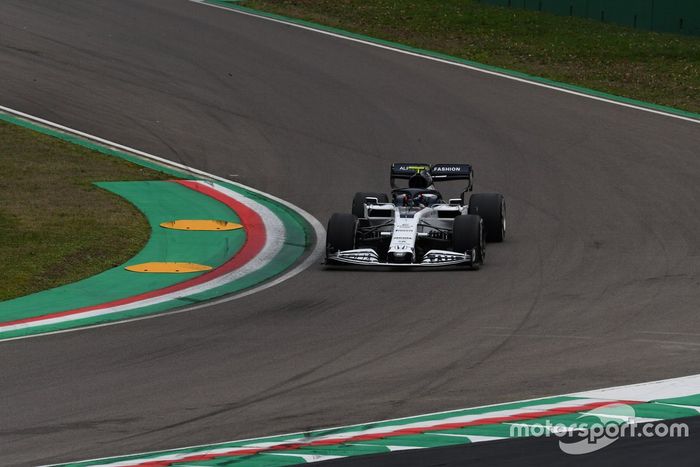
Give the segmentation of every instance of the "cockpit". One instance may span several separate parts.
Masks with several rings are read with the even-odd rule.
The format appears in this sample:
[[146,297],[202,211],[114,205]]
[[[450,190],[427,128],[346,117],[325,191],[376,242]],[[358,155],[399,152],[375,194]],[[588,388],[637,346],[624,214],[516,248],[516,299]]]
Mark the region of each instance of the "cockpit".
[[399,188],[392,191],[393,202],[397,207],[416,208],[421,209],[426,207],[430,207],[443,202],[440,192],[435,189],[431,175],[426,171],[420,171],[411,176],[408,181],[408,188]]
[[444,203],[440,194],[437,190],[410,188],[405,188],[392,191],[393,203],[398,207],[421,208],[434,206],[434,205]]

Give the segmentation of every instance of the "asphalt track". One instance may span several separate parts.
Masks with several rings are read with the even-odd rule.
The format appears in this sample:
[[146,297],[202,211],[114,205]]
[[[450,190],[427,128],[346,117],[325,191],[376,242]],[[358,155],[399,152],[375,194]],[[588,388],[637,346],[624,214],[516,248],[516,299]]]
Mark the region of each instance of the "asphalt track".
[[0,463],[4,465],[74,460],[330,426],[639,382],[698,373],[700,280],[699,125],[590,100],[178,0],[143,1],[3,0],[0,4],[0,104],[248,184],[291,201],[325,221],[333,211],[347,211],[354,191],[387,189],[391,161],[470,162],[475,166],[477,191],[503,191],[509,202],[509,239],[488,249],[487,266],[478,271],[378,272],[326,271],[319,265],[265,292],[195,312],[107,327],[0,344]]

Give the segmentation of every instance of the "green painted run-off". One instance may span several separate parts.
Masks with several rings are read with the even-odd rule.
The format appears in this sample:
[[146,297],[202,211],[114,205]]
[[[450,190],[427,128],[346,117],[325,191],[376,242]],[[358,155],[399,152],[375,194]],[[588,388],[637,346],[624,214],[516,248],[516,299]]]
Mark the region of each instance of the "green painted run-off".
[[[94,277],[63,287],[0,303],[0,322],[6,322],[23,317],[41,315],[80,306],[107,302],[116,297],[121,299],[125,293],[155,290],[195,277],[199,274],[153,276],[148,278],[124,277],[139,274],[121,270],[123,266],[147,261],[172,260],[176,257],[197,258],[197,262],[214,266],[219,265],[239,248],[245,233],[235,230],[221,237],[227,244],[223,247],[217,243],[210,245],[197,234],[186,239],[179,235],[164,243],[160,237],[163,233],[153,225],[174,215],[201,218],[205,214],[234,221],[238,218],[228,207],[200,194],[171,182],[99,183],[104,188],[130,199],[149,218],[155,237],[150,240],[144,250],[125,264]],[[116,313],[0,333],[0,340],[114,322],[192,306],[225,295],[241,292],[277,277],[296,264],[316,242],[314,228],[294,209],[236,183],[217,181],[216,183],[259,203],[269,209],[284,224],[285,239],[275,239],[283,243],[279,253],[260,269],[233,281],[204,292],[153,305]],[[123,151],[6,113],[0,112],[0,119],[108,155],[121,158],[145,167],[181,178],[193,178],[190,173]],[[198,205],[184,206],[183,196],[188,196],[187,201]],[[147,199],[156,195],[160,201]],[[190,234],[195,232],[180,232]]]
[[148,262],[192,262],[213,267],[219,266],[238,252],[246,238],[244,229],[211,232],[171,230],[159,226],[161,222],[183,219],[216,219],[239,222],[235,213],[225,205],[207,196],[173,182],[155,181],[137,182],[112,182],[96,183],[101,187],[125,198],[137,207],[144,215],[150,224],[151,236],[144,248],[134,257],[125,263],[94,276],[74,283],[11,300],[0,302],[0,322],[11,321],[111,302],[170,286],[198,276],[203,273],[175,274],[144,274],[127,271],[124,266]]
[[[603,414],[607,405],[616,401],[572,396],[553,397],[444,412],[434,414],[292,434],[236,441],[102,459],[95,461],[84,461],[61,465],[75,467],[82,467],[119,462],[125,465],[157,465],[148,462],[155,462],[159,465],[185,466],[198,465],[223,465],[260,466],[295,465],[308,463],[304,456],[336,456],[343,457],[390,453],[398,447],[423,448],[443,447],[478,442],[488,439],[510,438],[520,436],[522,432],[512,429],[513,424],[534,426],[561,425],[571,427],[586,423],[624,423],[613,418],[608,419],[595,417],[589,412],[574,411],[558,414],[566,404],[584,405],[590,403],[603,404]],[[680,398],[655,400],[644,402],[629,402],[635,418],[667,420],[698,416],[700,409],[700,395],[690,395]],[[434,430],[429,427],[463,417],[466,427]],[[390,434],[373,440],[371,433],[388,433],[403,427],[410,428],[411,433],[394,436]],[[233,449],[251,449],[262,448],[261,451],[243,455],[226,452]],[[554,414],[546,416],[527,416],[528,409],[535,413],[548,408]],[[508,411],[522,414],[514,420],[498,421]],[[495,420],[469,427],[469,420]],[[426,424],[424,428],[414,428],[416,423]],[[343,443],[343,435],[350,437],[350,441]],[[339,441],[324,443],[334,439]]]

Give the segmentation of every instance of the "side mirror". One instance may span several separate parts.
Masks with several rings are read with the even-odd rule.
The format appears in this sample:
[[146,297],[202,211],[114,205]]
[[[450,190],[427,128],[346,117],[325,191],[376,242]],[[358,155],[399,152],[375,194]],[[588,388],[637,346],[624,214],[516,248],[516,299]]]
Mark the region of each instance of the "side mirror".
[[449,205],[455,205],[460,206],[464,203],[463,202],[462,198],[452,198],[454,199],[449,199]]
[[365,203],[367,204],[374,205],[379,204],[378,198],[376,197],[366,197],[365,199]]

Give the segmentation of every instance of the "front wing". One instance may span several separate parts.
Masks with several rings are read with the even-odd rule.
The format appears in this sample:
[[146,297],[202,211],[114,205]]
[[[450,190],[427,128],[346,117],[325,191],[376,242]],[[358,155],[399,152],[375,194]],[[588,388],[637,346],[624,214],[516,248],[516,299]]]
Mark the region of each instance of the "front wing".
[[402,263],[381,261],[376,251],[370,248],[365,248],[361,249],[341,251],[331,254],[326,257],[326,264],[348,264],[365,266],[390,267],[440,267],[458,265],[464,265],[473,266],[476,261],[476,251],[474,250],[465,253],[443,250],[431,250],[425,254],[421,262]]

